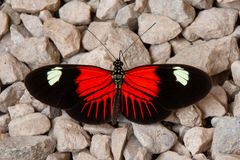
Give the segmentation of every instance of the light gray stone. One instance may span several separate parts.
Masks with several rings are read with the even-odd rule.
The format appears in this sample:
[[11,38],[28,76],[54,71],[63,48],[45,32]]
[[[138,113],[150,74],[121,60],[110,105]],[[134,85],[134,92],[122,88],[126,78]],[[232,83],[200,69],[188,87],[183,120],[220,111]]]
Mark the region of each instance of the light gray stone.
[[[138,19],[138,25],[139,29],[138,31],[138,35],[142,35],[141,38],[143,42],[150,44],[158,44],[166,42],[174,38],[179,34],[180,34],[182,30],[179,24],[175,22],[169,18],[168,17],[151,14],[147,13],[143,13]],[[151,28],[150,29],[148,28],[154,24],[155,22],[155,25]],[[145,32],[145,33],[143,36],[142,34]],[[149,30],[146,32],[144,31]]]
[[240,115],[240,92],[237,93],[239,94],[236,94],[233,102],[231,106],[231,109],[233,116],[239,117]]
[[135,2],[134,11],[141,12],[143,12],[147,5],[148,1],[146,0],[136,0]]
[[193,23],[189,26],[183,31],[183,35],[186,39],[190,41],[194,41],[198,39],[199,38],[205,39],[207,40],[215,38],[221,38],[225,36],[230,35],[233,31],[237,20],[238,14],[237,10],[229,9],[216,8],[212,8],[210,9],[201,11],[196,18]]
[[42,10],[41,12],[40,10],[39,17],[42,21],[47,21],[45,20],[49,19],[53,17],[51,12],[48,10]]
[[44,115],[40,113],[33,113],[20,117],[16,118],[11,120],[8,126],[9,128],[9,132],[10,136],[30,136],[43,134],[49,131],[51,124],[48,118]]
[[18,12],[13,9],[12,8],[10,4],[6,3],[4,3],[2,10],[2,11],[8,15],[11,20],[13,24],[17,25],[21,23],[21,20]]
[[196,160],[209,160],[204,154],[200,153],[201,154],[197,154],[193,155],[193,159]]
[[92,12],[96,13],[98,7],[100,2],[100,0],[89,0],[87,4],[90,6],[91,6],[91,8]]
[[55,148],[56,144],[55,140],[50,137],[46,136],[20,136],[18,137],[11,137],[4,139],[0,142],[0,156],[2,160],[45,160],[49,154],[53,153],[53,152]]
[[64,153],[56,152],[48,155],[46,160],[70,160],[70,156],[71,158],[70,153]]
[[16,104],[16,105],[8,107],[8,109],[11,119],[14,119],[28,114],[33,113],[34,113],[34,109],[31,105],[25,104]]
[[1,11],[0,12],[0,40],[4,34],[8,32],[9,28],[8,29],[9,23],[9,19],[6,13],[5,13]]
[[196,14],[194,8],[188,3],[184,0],[170,0],[172,1],[166,0],[161,0],[161,3],[159,3],[159,0],[149,0],[148,3],[150,10],[153,14],[157,14],[169,17],[179,23],[184,27],[188,26],[194,19]]
[[141,125],[133,123],[132,122],[134,134],[138,140],[145,148],[152,153],[156,153],[155,154],[164,152],[168,150],[172,147],[174,146],[177,141],[177,136],[171,131],[166,128],[161,124],[159,123],[148,125]]
[[44,109],[43,109],[41,113],[47,116],[48,118],[53,119],[59,116],[61,116],[62,112],[61,113],[61,109],[49,106],[48,106]]
[[[10,28],[11,41],[15,43],[13,44],[19,44],[23,42],[25,42],[23,41],[27,38],[30,38],[32,36],[30,32],[22,25],[11,25]],[[11,48],[11,49],[16,46],[14,45]]]
[[159,155],[156,160],[191,160],[191,158],[184,156],[178,154],[178,153],[170,151],[166,151],[168,152],[165,152]]
[[171,52],[171,46],[167,41],[166,43],[155,45],[151,45],[149,49],[150,53],[153,63],[159,64],[163,64],[167,62],[166,61],[170,58]]
[[178,141],[171,149],[173,151],[179,154],[180,155],[188,157],[191,157],[191,155],[189,151],[182,143]]
[[72,159],[76,160],[97,160],[97,158],[91,155],[89,151],[88,150],[84,150],[80,152],[75,156],[77,157]]
[[69,23],[77,25],[85,25],[90,23],[91,19],[91,7],[87,4],[84,2],[74,0],[67,3],[60,8],[59,11],[60,18]]
[[1,133],[1,130],[0,132],[0,141],[1,141],[9,137],[9,134],[7,133]]
[[67,23],[60,19],[52,18],[48,18],[44,23],[44,28],[46,36],[50,37],[50,38],[54,43],[59,50],[64,59],[65,58],[72,56],[77,53],[80,49],[80,43],[81,35],[79,31],[74,25]]
[[234,84],[234,82],[230,80],[226,80],[223,84],[222,87],[230,98],[235,98],[233,97],[237,94],[236,93],[240,91],[240,87]]
[[108,135],[112,134],[113,130],[114,132],[114,127],[113,127],[107,123],[105,124],[94,125],[84,124],[84,125],[83,129],[88,132],[94,135],[97,134],[103,134]]
[[198,9],[208,9],[212,7],[214,0],[187,0],[187,2],[188,2],[193,6]]
[[9,115],[10,114],[2,114],[4,115],[0,115],[0,133],[6,133],[8,130],[8,125],[11,119]]
[[236,85],[240,87],[240,61],[234,61],[231,65],[231,70],[233,79]]
[[183,38],[178,38],[178,37],[170,41],[170,43],[172,47],[173,52],[176,54],[177,54],[183,50],[185,48],[190,47],[191,43],[185,39]]
[[217,0],[217,5],[221,7],[228,8],[233,8],[239,10],[240,10],[240,1],[238,0]]
[[240,155],[234,154],[217,154],[215,160],[239,160],[240,159]]

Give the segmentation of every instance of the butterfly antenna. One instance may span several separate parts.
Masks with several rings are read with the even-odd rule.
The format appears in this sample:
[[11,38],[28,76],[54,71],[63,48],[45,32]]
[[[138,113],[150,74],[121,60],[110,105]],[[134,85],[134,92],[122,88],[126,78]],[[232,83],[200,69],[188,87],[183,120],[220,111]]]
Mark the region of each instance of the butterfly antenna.
[[123,54],[122,50],[120,50],[119,55],[119,60],[122,60],[120,58],[122,55],[123,62],[124,62],[127,69],[128,69],[128,66],[124,57]]
[[105,45],[105,44],[102,43],[101,40],[97,39],[99,38],[92,32],[87,28],[87,31],[91,33],[97,40],[98,41],[100,41],[99,42],[109,53],[115,60],[117,59],[110,51]]

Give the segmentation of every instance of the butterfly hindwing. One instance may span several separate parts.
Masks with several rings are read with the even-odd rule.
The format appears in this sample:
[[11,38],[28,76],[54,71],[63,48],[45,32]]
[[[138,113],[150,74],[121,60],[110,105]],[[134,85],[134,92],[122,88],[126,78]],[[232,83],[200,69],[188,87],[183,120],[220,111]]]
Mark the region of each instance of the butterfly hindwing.
[[27,88],[31,95],[42,102],[57,108],[65,109],[70,115],[77,120],[84,122],[93,124],[97,124],[106,122],[110,121],[115,91],[115,86],[112,80],[111,71],[106,70],[98,67],[81,65],[51,65],[49,66],[42,67],[33,71],[27,76],[25,80],[25,84]]
[[152,123],[164,118],[170,114],[170,111],[182,107],[187,106],[199,100],[205,96],[209,91],[211,87],[211,82],[208,75],[202,71],[193,67],[185,65],[175,64],[164,64],[162,65],[154,65],[142,66],[134,68],[125,72],[124,83],[123,81],[121,93],[122,95],[121,99],[123,115],[130,120],[135,122],[144,124],[148,123]]

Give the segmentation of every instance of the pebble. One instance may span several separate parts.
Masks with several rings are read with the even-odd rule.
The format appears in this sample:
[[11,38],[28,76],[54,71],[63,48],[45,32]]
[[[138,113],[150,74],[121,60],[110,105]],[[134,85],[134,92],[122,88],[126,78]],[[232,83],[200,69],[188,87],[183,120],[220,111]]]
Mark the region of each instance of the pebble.
[[141,144],[143,146],[150,152],[156,154],[158,154],[166,151],[173,147],[177,141],[177,137],[174,132],[171,131],[166,128],[161,124],[159,123],[147,125],[143,125],[132,123],[133,127],[134,134],[138,140]]
[[97,160],[97,158],[91,155],[89,151],[84,150],[80,152],[76,155],[76,157],[72,159],[74,160]]
[[9,128],[9,132],[10,136],[31,136],[44,134],[50,130],[51,124],[48,118],[44,115],[40,113],[33,113],[20,117],[16,118],[11,120],[8,126]]
[[233,116],[238,117],[240,116],[240,93],[239,91],[237,95],[236,93],[233,103],[232,101],[231,109]]
[[208,9],[212,7],[214,0],[187,0],[187,2],[188,2],[193,6],[198,9]]
[[12,6],[7,3],[4,3],[3,8],[2,6],[2,11],[8,15],[11,20],[13,24],[17,25],[21,23],[21,21],[19,13],[12,8]]
[[151,45],[149,49],[153,63],[159,64],[163,64],[167,62],[166,61],[170,58],[171,52],[171,47],[170,43],[167,42],[165,43],[155,45]]
[[42,10],[41,12],[40,10],[39,17],[42,21],[47,21],[45,20],[49,19],[53,17],[51,12],[48,10]]
[[216,155],[216,156],[215,160],[239,160],[240,158],[240,156],[236,154],[220,154]]
[[240,69],[239,71],[240,65],[240,61],[234,61],[231,65],[231,70],[233,79],[235,84],[240,87]]
[[7,15],[7,14],[2,11],[0,11],[0,40],[4,34],[8,32],[9,28],[8,25],[9,27],[9,19]]
[[6,133],[8,130],[8,125],[11,119],[9,115],[10,114],[2,114],[4,115],[0,115],[0,133]]
[[165,152],[159,155],[156,160],[191,160],[191,158],[184,156],[178,154],[178,153],[170,151],[166,151],[168,152]]
[[2,160],[45,160],[49,154],[53,153],[56,145],[56,143],[54,139],[48,136],[15,136],[17,137],[12,137],[6,138],[1,141],[0,142],[0,156]]
[[230,96],[230,99],[233,99],[237,92],[238,93],[240,91],[240,87],[236,86],[232,80],[226,80],[226,82],[225,80],[222,86],[222,87],[225,91],[227,94],[229,98]]
[[64,58],[66,58],[75,55],[80,49],[80,43],[81,35],[78,29],[73,25],[63,21],[63,20],[55,18],[50,18],[45,21],[44,22],[44,29],[45,35],[51,39],[54,43],[60,52],[63,57]]
[[59,10],[59,14],[60,18],[69,23],[76,25],[85,25],[90,23],[91,19],[91,7],[87,4],[86,3],[81,1],[78,1],[74,0],[76,1],[71,1],[62,6]]
[[174,53],[174,54],[178,54],[181,50],[185,48],[190,47],[191,43],[184,38],[180,38],[178,37],[170,41],[171,46]]
[[146,6],[148,2],[147,0],[136,0],[135,2],[134,11],[139,12],[143,12],[146,7]]
[[13,44],[17,44],[15,45],[14,45],[9,49],[11,49],[16,46],[16,45],[21,43],[25,41],[24,40],[27,38],[30,38],[32,36],[30,32],[29,34],[29,31],[23,26],[25,25],[11,25],[10,27],[10,31],[11,41],[15,43]]
[[220,7],[229,8],[233,8],[239,10],[240,10],[240,2],[237,0],[218,0],[216,1],[218,6]]
[[11,119],[13,119],[29,114],[34,113],[34,109],[31,105],[27,104],[16,104],[16,105],[8,107],[8,111],[10,115]]
[[62,112],[61,113],[61,109],[49,106],[48,106],[44,109],[43,109],[41,113],[47,116],[49,119],[53,119],[59,116],[61,116]]
[[46,160],[70,160],[70,153],[64,153],[56,152],[48,155]]
[[191,155],[189,151],[182,143],[178,141],[171,149],[173,151],[179,154],[180,155],[188,157],[191,157]]
[[195,160],[209,160],[204,154],[200,153],[201,154],[196,154],[192,156],[194,157],[191,157]]
[[[139,28],[138,33],[139,37],[141,34],[141,39],[144,43],[151,44],[158,44],[166,42],[174,38],[181,33],[182,30],[180,25],[174,21],[167,17],[163,16],[156,15],[147,13],[143,13],[138,19],[138,26]],[[149,28],[155,23],[156,23],[150,30]],[[145,34],[143,36],[142,34],[144,33],[145,31]]]
[[98,134],[111,135],[114,130],[114,126],[113,128],[110,124],[106,123],[106,124],[93,125],[85,124],[84,125],[83,129],[85,130],[93,135]]

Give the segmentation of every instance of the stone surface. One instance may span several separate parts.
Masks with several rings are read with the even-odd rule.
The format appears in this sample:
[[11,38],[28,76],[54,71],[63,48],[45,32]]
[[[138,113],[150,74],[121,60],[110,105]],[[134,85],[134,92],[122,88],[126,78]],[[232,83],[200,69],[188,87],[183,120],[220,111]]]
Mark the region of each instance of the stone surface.
[[108,135],[112,134],[113,130],[114,132],[114,127],[113,127],[107,123],[105,124],[94,125],[84,124],[84,125],[83,129],[94,135],[97,134],[101,134]]
[[184,156],[182,156],[176,153],[177,152],[168,151],[166,152],[165,152],[159,155],[156,160],[191,160],[191,158]]
[[70,160],[70,156],[71,158],[70,153],[64,153],[56,152],[48,155],[46,160]]
[[226,80],[223,84],[222,87],[230,98],[234,98],[235,94],[239,91],[240,91],[240,87],[234,84],[234,82],[230,80]]
[[69,23],[77,25],[82,25],[89,24],[91,20],[91,7],[87,4],[84,2],[78,1],[74,0],[76,1],[71,1],[62,6],[59,10],[59,12],[60,18]]
[[171,52],[171,46],[167,41],[166,43],[155,45],[151,45],[149,49],[150,53],[153,63],[159,64],[163,64],[167,62],[166,61],[170,58]]
[[134,11],[141,12],[143,12],[146,7],[146,6],[148,2],[147,0],[136,0],[135,2]]
[[4,115],[0,115],[0,133],[6,133],[8,130],[8,125],[11,119],[10,118],[9,114],[2,114]]
[[192,154],[193,155],[197,153],[201,153],[206,151],[210,148],[213,134],[213,130],[212,128],[194,127],[190,129],[185,133],[183,140],[186,147]]
[[[183,49],[176,55],[168,60],[167,63],[177,63],[190,65],[199,68],[204,71],[210,75],[214,75],[226,70],[230,68],[232,62],[233,62],[239,58],[239,48],[238,48],[236,39],[231,37],[225,37],[220,39],[207,41],[208,42],[203,42],[199,44],[192,45]],[[218,59],[218,61],[215,60]]]
[[[10,28],[11,41],[15,43],[14,44],[19,44],[23,42],[25,42],[23,41],[27,38],[30,38],[32,36],[30,32],[22,25],[11,25]],[[11,47],[11,49],[16,46],[14,45],[15,46]]]
[[43,134],[49,131],[49,130],[51,126],[49,119],[44,115],[40,113],[33,113],[20,117],[16,118],[11,120],[8,126],[9,128],[9,132],[10,136],[30,136]]
[[216,155],[216,156],[215,160],[239,160],[240,158],[240,156],[235,154],[220,154]]
[[220,153],[225,154],[239,154],[240,152],[240,133],[239,135],[240,129],[240,117],[226,117],[228,116],[219,118],[216,124],[214,131],[212,145],[211,149],[213,158],[218,154]]
[[48,118],[53,119],[59,116],[61,116],[62,112],[61,113],[61,109],[53,107],[48,106],[44,109],[43,109],[41,113],[47,116]]
[[153,159],[151,158],[151,154],[149,153],[148,152],[146,148],[142,146],[136,138],[135,136],[131,136],[128,140],[124,149],[123,153],[125,160],[149,160]]
[[39,17],[42,21],[46,21],[48,19],[53,17],[51,12],[48,10],[43,10],[39,13]]
[[80,125],[68,118],[58,117],[54,119],[53,130],[53,135],[55,139],[56,137],[57,143],[57,150],[60,152],[78,152],[83,149],[89,146],[90,142],[89,141],[89,137],[85,131],[84,131]]
[[[3,52],[5,53],[0,53],[0,69],[1,67],[0,74],[0,80],[2,84],[8,84],[13,83],[20,80],[23,80],[24,78],[29,72],[30,71],[27,66],[19,61],[13,56],[9,53]],[[0,105],[1,107],[1,103]]]
[[183,144],[178,141],[171,149],[173,151],[179,154],[180,155],[188,157],[191,157],[191,155],[189,151]]
[[191,157],[195,160],[209,160],[204,154],[200,153],[201,154],[196,154],[192,156],[194,157]]
[[237,92],[239,93],[235,95],[234,101],[231,106],[231,109],[233,116],[237,117],[240,116],[240,92]]
[[90,149],[90,153],[98,159],[107,159],[111,158],[110,147],[110,140],[111,140],[110,136],[97,134],[92,137],[92,139]]
[[124,3],[123,4],[122,0],[101,0],[98,6],[96,13],[96,17],[100,19],[101,20],[106,20],[115,18],[116,15],[119,9],[123,7]]
[[18,137],[10,137],[0,141],[0,156],[2,160],[45,160],[47,157],[47,155],[53,153],[53,152],[55,148],[56,144],[55,140],[50,137],[46,136],[20,136]]
[[44,22],[44,27],[45,35],[49,37],[54,43],[60,52],[64,59],[65,58],[72,56],[77,53],[80,49],[80,43],[81,35],[79,31],[75,26],[65,22],[63,20],[54,18],[50,18],[45,21]]
[[77,158],[72,158],[75,160],[97,160],[97,158],[93,156],[89,153],[89,151],[84,150],[80,152],[79,152],[76,157]]
[[221,7],[230,8],[232,8],[240,10],[240,2],[237,0],[217,0],[217,5]]
[[31,105],[25,104],[16,104],[16,105],[8,107],[8,111],[12,120],[13,119],[29,114],[32,113],[34,113],[34,109]]
[[44,32],[43,31],[43,25],[39,17],[32,15],[30,15],[22,13],[20,16],[21,19],[24,25],[30,33],[34,36],[39,37],[43,36]]
[[29,38],[24,40],[23,42],[18,44],[12,51],[12,54],[20,60],[26,63],[33,69],[35,69],[48,64],[52,64],[59,63],[60,59],[60,55],[58,51],[56,49],[54,45],[50,42],[48,38],[44,37],[39,38],[33,37],[34,38]]
[[171,46],[174,53],[177,54],[183,50],[185,48],[190,47],[191,43],[185,39],[183,38],[178,38],[178,37],[170,41]]
[[11,5],[7,4],[9,3],[4,3],[2,10],[2,11],[8,15],[11,20],[13,24],[17,25],[21,23],[21,20],[18,12],[13,9],[12,9]]
[[148,3],[150,10],[153,14],[157,14],[169,17],[179,23],[184,27],[188,26],[194,19],[196,14],[194,8],[188,3],[184,0],[170,0],[172,1],[166,0],[162,0],[160,4],[158,0],[149,0]]
[[193,6],[198,9],[208,9],[212,7],[214,0],[187,0],[187,2],[188,2]]
[[115,128],[111,136],[111,149],[113,156],[114,160],[121,160],[122,156],[122,153],[124,146],[127,136],[127,130],[128,132],[127,128]]
[[3,91],[1,92],[0,97],[0,111],[6,113],[8,109],[9,106],[15,105],[18,100],[20,99],[24,92],[25,88],[23,83],[21,82],[17,82],[8,87]]
[[9,23],[9,19],[6,13],[5,13],[1,11],[0,12],[0,40],[1,38],[4,34],[8,32],[9,28],[8,29]]
[[238,85],[240,88],[240,61],[236,61],[232,63],[231,66],[231,70],[233,79],[236,85]]
[[221,38],[230,34],[233,32],[236,21],[237,21],[238,13],[236,10],[230,9],[215,8],[211,8],[211,9],[200,12],[192,24],[186,28],[183,32],[183,36],[188,40],[190,41],[194,41],[198,39],[199,38],[205,39],[207,40],[215,38]]
[[91,8],[92,12],[96,13],[98,7],[100,2],[100,0],[89,0],[87,4],[91,6]]
[[[138,35],[142,35],[141,38],[143,42],[150,44],[158,44],[166,42],[172,39],[182,32],[182,30],[179,24],[175,22],[169,18],[168,17],[151,14],[147,13],[143,13],[138,19],[138,25],[139,29],[138,31]],[[150,26],[154,24],[155,22],[156,23],[150,30],[149,28]],[[142,34],[145,32],[145,33],[143,36]],[[146,32],[144,31],[149,30]]]
[[140,143],[145,147],[152,153],[156,153],[155,154],[164,152],[168,150],[177,142],[177,138],[175,134],[171,131],[166,128],[162,125],[158,123],[149,125],[141,125],[133,123],[133,128],[134,134],[137,138]]
[[10,0],[10,3],[13,9],[19,12],[36,13],[44,9],[50,10],[51,11],[55,11],[59,8],[60,4],[60,0],[37,0],[33,1],[29,0]]

